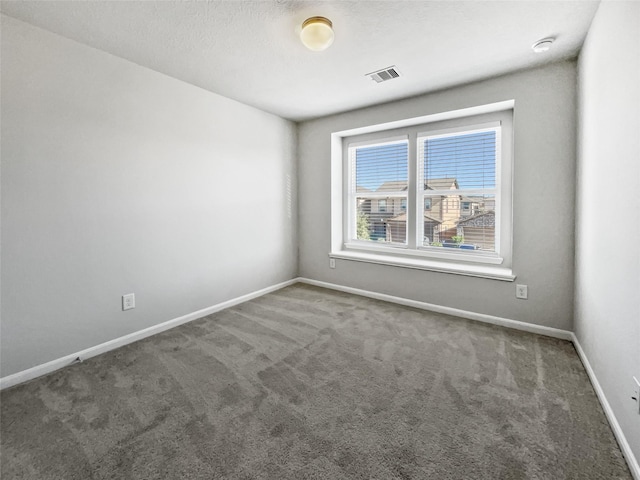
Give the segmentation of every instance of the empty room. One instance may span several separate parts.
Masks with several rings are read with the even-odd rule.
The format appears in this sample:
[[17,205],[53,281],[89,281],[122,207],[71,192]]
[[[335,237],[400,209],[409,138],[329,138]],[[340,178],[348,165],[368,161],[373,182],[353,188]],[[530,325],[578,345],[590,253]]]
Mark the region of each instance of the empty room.
[[4,479],[466,479],[640,479],[640,1],[221,0],[71,1],[1,0],[0,195],[0,477]]

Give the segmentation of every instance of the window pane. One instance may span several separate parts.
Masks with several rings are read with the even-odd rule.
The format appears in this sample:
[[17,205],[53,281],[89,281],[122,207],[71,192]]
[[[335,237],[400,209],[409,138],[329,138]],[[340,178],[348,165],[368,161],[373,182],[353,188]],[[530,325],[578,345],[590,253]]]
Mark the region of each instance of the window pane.
[[[355,236],[357,240],[389,244],[405,244],[407,237],[406,195],[393,195],[393,193],[406,192],[408,185],[408,141],[401,141],[354,148],[352,160],[354,161],[356,202],[354,211],[356,216],[353,220],[356,227]],[[382,193],[389,193],[389,196],[367,196],[369,192]]]
[[359,196],[356,199],[356,239],[386,244],[406,244],[407,234],[407,218],[406,209],[402,206],[406,204],[406,197],[401,197],[397,196],[382,198]]
[[496,140],[496,130],[490,130],[473,133],[458,134],[428,138],[424,140],[424,161],[425,190],[438,190],[454,188],[466,189],[473,188],[495,188]]
[[408,184],[408,142],[391,143],[366,147],[360,147],[355,150],[355,184],[357,192],[375,191],[380,192],[395,192],[406,191]]
[[425,195],[425,203],[430,200],[431,210],[424,210],[423,227],[423,246],[429,246],[470,250],[495,251],[495,195],[465,195],[457,191],[455,195],[429,196]]

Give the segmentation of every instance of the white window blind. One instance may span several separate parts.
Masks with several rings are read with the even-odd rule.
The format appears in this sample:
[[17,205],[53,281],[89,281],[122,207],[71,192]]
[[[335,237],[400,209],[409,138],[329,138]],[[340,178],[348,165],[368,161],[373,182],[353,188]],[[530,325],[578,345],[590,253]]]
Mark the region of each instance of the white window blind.
[[497,169],[500,153],[500,126],[485,128],[470,128],[466,130],[442,134],[423,134],[418,136],[418,182],[419,194],[424,199],[419,203],[422,207],[431,206],[420,213],[423,221],[417,226],[422,238],[421,246],[431,248],[443,248],[490,253],[496,252],[499,239],[499,214],[496,199]]
[[434,183],[437,188],[439,180],[447,177],[456,179],[460,188],[470,189],[479,188],[495,188],[496,182],[496,147],[497,127],[493,129],[467,133],[430,136],[418,139],[423,141],[423,156],[425,179],[427,183]]
[[349,149],[351,171],[350,198],[350,241],[383,244],[407,244],[407,228],[406,209],[408,182],[408,140],[396,140],[361,146],[354,146]]

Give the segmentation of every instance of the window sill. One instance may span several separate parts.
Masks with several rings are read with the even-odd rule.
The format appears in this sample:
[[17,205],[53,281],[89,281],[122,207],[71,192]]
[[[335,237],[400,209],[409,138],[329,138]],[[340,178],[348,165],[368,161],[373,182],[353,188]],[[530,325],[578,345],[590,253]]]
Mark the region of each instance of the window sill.
[[418,259],[432,260],[436,262],[447,262],[451,261],[465,265],[470,264],[489,264],[498,265],[502,264],[504,260],[496,254],[489,254],[476,252],[472,253],[468,251],[444,247],[420,247],[416,250],[408,249],[406,245],[398,244],[393,244],[377,245],[370,242],[353,242],[344,244],[345,251],[356,251],[383,255],[387,255],[393,257],[400,255]]
[[346,251],[330,252],[328,257],[333,258],[392,266],[430,271],[476,277],[505,281],[514,281],[516,277],[510,268],[484,265],[476,265],[439,261],[430,259],[416,258],[410,258],[386,254],[381,254],[366,252]]

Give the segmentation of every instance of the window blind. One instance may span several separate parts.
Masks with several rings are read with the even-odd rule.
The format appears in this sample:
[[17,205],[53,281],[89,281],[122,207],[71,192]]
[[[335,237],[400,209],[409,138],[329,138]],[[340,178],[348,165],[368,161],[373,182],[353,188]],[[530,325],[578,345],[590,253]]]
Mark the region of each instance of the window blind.
[[385,192],[403,191],[407,189],[408,183],[408,145],[406,141],[355,148],[355,174],[353,178],[355,183],[356,191]]
[[352,174],[352,187],[353,197],[351,201],[353,215],[352,240],[394,244],[407,244],[407,226],[406,209],[408,182],[408,141],[401,140],[351,148]]
[[459,189],[496,188],[496,130],[489,130],[476,133],[459,134],[435,137],[424,140],[424,166],[426,189],[436,190],[449,187],[444,186],[442,179],[455,179]]
[[500,130],[496,127],[419,138],[419,149],[421,153],[419,188],[423,188],[424,221],[418,226],[422,228],[422,245],[426,247],[439,247],[494,252],[496,248],[496,178],[497,152],[499,152]]

